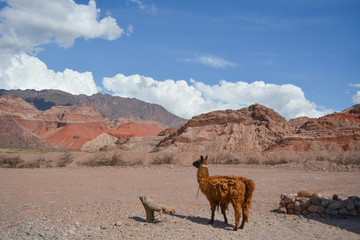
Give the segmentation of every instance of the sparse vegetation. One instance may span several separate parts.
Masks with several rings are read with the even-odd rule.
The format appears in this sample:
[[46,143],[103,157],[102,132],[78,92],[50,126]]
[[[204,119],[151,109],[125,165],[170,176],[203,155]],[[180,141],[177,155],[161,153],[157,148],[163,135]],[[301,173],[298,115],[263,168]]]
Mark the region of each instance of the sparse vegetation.
[[127,161],[123,160],[122,156],[116,154],[109,158],[105,156],[97,156],[88,160],[88,161],[83,162],[83,164],[81,165],[93,167],[102,166],[134,166],[142,164],[142,161],[138,160],[139,161]]
[[259,165],[260,163],[260,162],[257,158],[253,157],[250,157],[246,162],[246,164],[255,165]]
[[3,168],[16,168],[21,164],[23,163],[23,160],[18,157],[19,156],[13,157],[7,157],[1,156],[0,159],[0,166]]
[[58,167],[65,167],[71,163],[73,162],[73,158],[71,154],[72,153],[67,152],[63,154],[57,162],[56,165]]
[[266,165],[270,165],[272,166],[281,164],[285,164],[289,163],[289,161],[283,158],[278,160],[274,159],[270,159],[265,161],[264,164]]
[[221,153],[216,156],[216,157],[209,159],[209,163],[214,164],[238,164],[242,163],[241,159],[236,155],[235,154],[227,153]]
[[316,161],[327,161],[342,165],[360,165],[360,156],[358,152],[352,153],[347,153],[341,152],[335,156],[318,156],[316,157]]
[[50,161],[45,159],[46,158],[39,158],[33,161],[29,161],[25,162],[25,161],[19,165],[18,164],[18,168],[39,168],[43,167],[47,168],[51,168],[52,166]]
[[174,157],[172,155],[168,154],[160,156],[158,156],[154,158],[154,160],[150,163],[153,165],[157,165],[170,164],[174,164],[175,160],[174,162]]

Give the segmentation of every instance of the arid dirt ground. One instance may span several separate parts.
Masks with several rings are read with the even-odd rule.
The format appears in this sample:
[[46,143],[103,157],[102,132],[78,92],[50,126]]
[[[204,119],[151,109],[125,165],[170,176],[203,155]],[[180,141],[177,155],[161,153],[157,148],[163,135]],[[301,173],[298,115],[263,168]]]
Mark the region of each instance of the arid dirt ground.
[[[256,166],[218,165],[209,165],[210,175],[240,175],[252,179],[256,184],[251,211],[250,220],[243,230],[233,231],[234,213],[231,205],[228,214],[229,224],[224,224],[220,211],[216,213],[214,225],[208,225],[210,214],[209,204],[201,192],[196,200],[198,185],[196,179],[196,168],[180,166],[165,166],[109,167],[88,167],[33,169],[0,169],[0,239],[241,239],[360,239],[360,217],[341,219],[308,218],[279,214],[273,211],[278,208],[280,194],[296,192],[303,189],[328,195],[337,194],[341,196],[360,195],[360,172],[336,172],[314,171]],[[175,216],[167,215],[163,216],[163,222],[154,224],[145,222],[145,212],[139,199],[139,195],[151,195],[155,201],[175,208],[177,212]]]

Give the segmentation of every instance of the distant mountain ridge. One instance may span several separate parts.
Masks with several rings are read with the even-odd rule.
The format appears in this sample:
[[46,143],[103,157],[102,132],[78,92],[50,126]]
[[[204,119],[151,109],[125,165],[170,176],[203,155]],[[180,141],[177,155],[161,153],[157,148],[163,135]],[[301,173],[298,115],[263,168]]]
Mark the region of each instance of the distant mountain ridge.
[[124,98],[107,94],[100,94],[100,93],[89,96],[83,94],[75,95],[59,90],[43,90],[39,91],[33,90],[8,90],[0,89],[0,96],[6,94],[10,94],[21,98],[28,102],[33,103],[37,109],[44,111],[49,109],[53,106],[69,106],[88,105],[92,106],[100,112],[102,116],[114,120],[120,117],[126,117],[133,116],[145,120],[153,120],[161,123],[169,127],[175,127],[183,124],[187,121],[169,112],[162,106],[145,102],[134,98]]

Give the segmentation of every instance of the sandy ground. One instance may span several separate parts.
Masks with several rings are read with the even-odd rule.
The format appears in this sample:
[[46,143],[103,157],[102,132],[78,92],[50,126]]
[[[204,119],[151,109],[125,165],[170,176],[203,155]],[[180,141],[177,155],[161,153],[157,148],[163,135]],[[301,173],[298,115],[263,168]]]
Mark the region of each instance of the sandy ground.
[[[195,167],[163,166],[111,168],[106,167],[94,168],[11,169],[0,169],[0,239],[240,239],[311,239],[360,239],[360,218],[333,219],[307,218],[279,214],[273,211],[278,208],[280,194],[296,192],[303,189],[329,195],[336,193],[340,196],[360,195],[360,172],[332,172],[295,170],[278,168],[226,166],[222,165],[209,165],[210,175],[240,175],[252,179],[256,184],[251,211],[250,220],[243,230],[233,231],[234,213],[231,205],[228,214],[229,224],[224,224],[222,215],[217,211],[214,225],[208,225],[210,214],[209,204],[201,192],[196,200],[198,185],[196,179],[196,171]],[[167,215],[163,216],[163,222],[154,224],[145,222],[145,212],[138,197],[145,194],[152,196],[155,201],[175,208],[177,212],[175,216]]]

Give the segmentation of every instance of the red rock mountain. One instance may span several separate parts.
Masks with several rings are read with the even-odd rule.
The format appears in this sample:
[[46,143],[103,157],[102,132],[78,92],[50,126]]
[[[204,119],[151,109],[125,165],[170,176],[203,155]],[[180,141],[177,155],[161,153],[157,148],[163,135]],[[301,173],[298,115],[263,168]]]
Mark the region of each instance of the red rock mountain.
[[144,102],[134,98],[124,98],[107,94],[96,94],[89,96],[83,94],[75,95],[59,90],[43,90],[39,91],[33,90],[6,90],[0,89],[0,95],[9,94],[22,98],[28,102],[33,103],[38,110],[44,111],[49,109],[54,106],[76,106],[85,105],[92,106],[99,111],[103,117],[113,120],[123,117],[133,116],[143,120],[152,120],[163,124],[169,127],[175,127],[183,124],[187,121],[169,112],[160,105]]
[[77,106],[54,106],[45,111],[40,111],[31,103],[29,103],[20,98],[10,95],[2,95],[0,98],[0,136],[1,138],[0,145],[7,147],[32,147],[45,148],[57,146],[73,149],[80,149],[84,143],[95,138],[104,132],[117,137],[140,137],[155,136],[160,132],[166,128],[166,126],[157,122],[150,120],[147,121],[134,118],[119,119],[115,121],[103,118],[99,112],[94,107],[85,105]]
[[160,141],[154,151],[189,152],[212,152],[227,151],[236,153],[245,152],[255,152],[278,151],[286,150],[299,152],[316,151],[360,151],[360,105],[356,105],[340,113],[336,113],[316,119],[311,119],[304,117],[295,119],[288,121],[273,110],[258,104],[254,104],[247,108],[243,108],[239,110],[216,111],[194,117],[181,127]]

